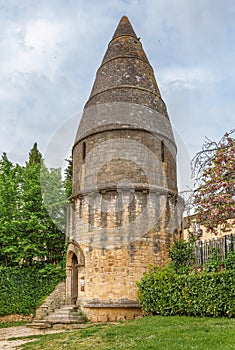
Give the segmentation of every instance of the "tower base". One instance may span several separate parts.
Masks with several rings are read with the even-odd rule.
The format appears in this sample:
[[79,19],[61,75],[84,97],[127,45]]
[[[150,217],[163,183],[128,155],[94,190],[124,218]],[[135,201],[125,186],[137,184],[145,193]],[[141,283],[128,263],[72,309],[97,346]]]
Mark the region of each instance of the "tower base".
[[98,302],[88,303],[81,307],[84,314],[88,317],[89,321],[94,322],[106,322],[111,321],[109,322],[122,321],[129,320],[141,317],[143,316],[142,310],[140,305],[136,301],[124,300],[121,302],[116,303],[108,302]]

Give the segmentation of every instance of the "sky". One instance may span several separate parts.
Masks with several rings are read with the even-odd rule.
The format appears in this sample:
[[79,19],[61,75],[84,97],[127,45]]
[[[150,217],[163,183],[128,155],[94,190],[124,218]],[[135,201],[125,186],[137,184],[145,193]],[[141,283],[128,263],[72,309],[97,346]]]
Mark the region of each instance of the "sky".
[[205,137],[218,141],[224,133],[235,128],[235,0],[105,0],[101,1],[89,0],[0,0],[0,20],[1,26],[0,41],[0,155],[5,151],[12,162],[24,163],[35,141],[43,155],[49,152],[53,139],[57,137],[58,153],[63,158],[70,152],[83,107],[88,98],[99,66],[117,25],[123,15],[127,15],[140,40],[152,66],[163,98],[167,106],[169,115],[177,137],[178,148],[183,149],[183,164],[188,164],[190,159],[200,150]]

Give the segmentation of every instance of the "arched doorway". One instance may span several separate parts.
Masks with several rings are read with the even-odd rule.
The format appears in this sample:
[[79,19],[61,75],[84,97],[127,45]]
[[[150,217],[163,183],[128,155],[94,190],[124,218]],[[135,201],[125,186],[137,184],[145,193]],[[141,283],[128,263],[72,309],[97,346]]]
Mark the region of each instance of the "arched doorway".
[[81,297],[80,293],[79,284],[79,279],[84,279],[85,271],[85,259],[84,254],[81,248],[77,243],[71,242],[68,247],[67,252],[66,275],[66,302],[69,304],[76,305],[78,301],[79,303],[79,298]]
[[75,305],[77,301],[78,295],[78,260],[76,255],[74,254],[73,254],[72,258],[72,262],[71,279],[71,303]]

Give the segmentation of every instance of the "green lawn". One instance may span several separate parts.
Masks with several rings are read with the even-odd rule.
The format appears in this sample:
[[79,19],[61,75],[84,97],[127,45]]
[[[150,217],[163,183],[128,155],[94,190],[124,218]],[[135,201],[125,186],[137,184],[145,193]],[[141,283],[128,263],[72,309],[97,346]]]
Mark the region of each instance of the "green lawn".
[[203,350],[235,350],[235,319],[217,318],[202,318],[180,317],[176,316],[172,317],[154,316],[156,317],[147,317],[128,322],[118,324],[100,325],[95,325],[88,328],[58,334],[41,336],[38,340],[22,346],[21,349],[26,349],[35,350],[33,349],[54,350],[66,349],[73,350],[77,349],[90,350],[116,350],[121,349],[150,350],[154,349],[165,350],[188,350],[192,349]]
[[15,326],[22,326],[26,324],[28,322],[24,321],[15,321],[17,322],[12,322],[0,323],[0,328],[7,328]]

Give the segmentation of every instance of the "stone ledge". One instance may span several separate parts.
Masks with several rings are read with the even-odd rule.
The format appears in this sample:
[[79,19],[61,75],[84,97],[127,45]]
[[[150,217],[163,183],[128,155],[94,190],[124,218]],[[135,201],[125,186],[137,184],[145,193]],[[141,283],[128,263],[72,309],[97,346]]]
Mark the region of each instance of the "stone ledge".
[[141,309],[141,307],[139,303],[135,302],[120,302],[115,303],[101,302],[94,302],[92,303],[88,303],[83,305],[83,308],[136,308]]

